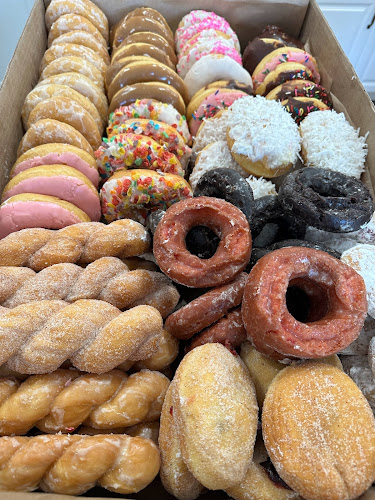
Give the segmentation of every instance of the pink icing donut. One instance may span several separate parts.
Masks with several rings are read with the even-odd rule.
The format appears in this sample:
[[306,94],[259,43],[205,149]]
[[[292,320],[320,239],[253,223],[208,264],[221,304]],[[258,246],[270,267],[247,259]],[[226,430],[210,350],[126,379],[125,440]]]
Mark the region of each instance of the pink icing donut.
[[280,64],[286,62],[296,62],[301,64],[308,68],[312,72],[315,83],[319,84],[320,80],[320,76],[315,58],[308,53],[302,50],[303,49],[282,47],[277,49],[266,56],[258,65],[255,69],[252,77],[254,86],[254,91],[263,82],[268,73],[272,71]]
[[21,194],[8,199],[0,206],[0,238],[4,238],[11,233],[22,229],[39,227],[51,229],[60,229],[66,226],[82,222],[90,222],[90,218],[82,211],[73,205],[52,196]]
[[82,174],[70,167],[57,165],[49,165],[35,167],[22,172],[13,178],[5,187],[2,197],[2,202],[16,195],[24,193],[32,193],[44,195],[53,196],[71,203],[86,213],[92,221],[100,221],[101,213],[99,195],[94,185]]
[[86,176],[97,189],[99,182],[99,172],[76,154],[72,152],[64,152],[60,153],[52,152],[42,156],[38,156],[28,159],[17,164],[15,166],[11,173],[11,178],[28,169],[39,166],[48,165],[57,165],[55,164],[67,165],[77,170]]
[[216,113],[222,109],[226,109],[238,99],[246,96],[247,94],[243,92],[239,91],[225,92],[219,90],[215,90],[215,91],[203,100],[199,107],[193,114],[189,124],[190,129],[193,136],[195,136],[204,118],[209,118],[213,117]]

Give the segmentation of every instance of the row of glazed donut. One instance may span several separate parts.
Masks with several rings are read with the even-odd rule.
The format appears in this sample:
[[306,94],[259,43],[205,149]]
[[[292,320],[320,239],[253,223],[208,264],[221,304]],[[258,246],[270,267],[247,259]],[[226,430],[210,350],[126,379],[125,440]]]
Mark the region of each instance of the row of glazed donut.
[[53,0],[47,8],[45,18],[48,31],[48,48],[40,64],[40,82],[26,97],[22,112],[22,119],[26,132],[20,143],[17,153],[18,159],[11,171],[11,179],[4,189],[0,211],[0,238],[12,232],[26,227],[60,227],[79,222],[100,220],[101,214],[99,196],[97,190],[99,180],[94,153],[101,143],[101,138],[107,117],[108,105],[104,90],[104,81],[107,67],[110,61],[107,46],[109,33],[107,18],[97,6],[88,0],[83,0],[77,3],[63,0]]

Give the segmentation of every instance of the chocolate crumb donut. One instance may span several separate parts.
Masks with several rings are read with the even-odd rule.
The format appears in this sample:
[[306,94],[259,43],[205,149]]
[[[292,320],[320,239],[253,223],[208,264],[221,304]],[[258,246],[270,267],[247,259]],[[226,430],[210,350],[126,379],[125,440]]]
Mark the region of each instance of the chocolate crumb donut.
[[371,219],[374,209],[371,194],[361,181],[341,173],[319,168],[307,167],[294,171],[286,176],[279,190],[279,199],[284,211],[288,215],[317,228],[332,232],[354,232]]
[[200,178],[194,191],[194,197],[205,196],[219,198],[231,203],[242,211],[245,214],[250,226],[255,207],[252,189],[240,173],[231,169],[223,168],[218,168],[207,172]]

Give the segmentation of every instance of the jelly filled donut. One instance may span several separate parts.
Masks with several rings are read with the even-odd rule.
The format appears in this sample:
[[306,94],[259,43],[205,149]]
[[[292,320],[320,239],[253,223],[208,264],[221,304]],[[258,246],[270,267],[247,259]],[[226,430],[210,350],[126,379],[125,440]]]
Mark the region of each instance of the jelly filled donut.
[[341,173],[319,168],[308,167],[291,172],[284,180],[279,191],[279,198],[285,213],[319,229],[337,233],[355,231],[371,219],[374,208],[371,194],[361,181]]
[[[318,250],[300,247],[289,247],[273,251],[260,259],[251,271],[245,289],[242,304],[242,317],[249,338],[257,350],[274,359],[281,359],[285,357],[316,358],[332,355],[342,350],[357,338],[363,326],[367,311],[366,289],[363,279],[351,268],[330,255]],[[302,295],[307,297],[309,305],[306,322],[299,321],[291,315],[287,307],[286,295],[292,287],[299,289]]]
[[[201,197],[192,199],[185,199],[170,208],[159,223],[155,231],[153,248],[155,257],[159,266],[165,274],[178,283],[194,288],[212,287],[230,282],[244,269],[250,257],[251,251],[251,235],[249,226],[245,216],[240,210],[224,200],[206,197]],[[207,226],[220,237],[220,243],[214,255],[208,259],[201,259],[187,250],[185,240],[187,235],[192,228],[199,225]]]

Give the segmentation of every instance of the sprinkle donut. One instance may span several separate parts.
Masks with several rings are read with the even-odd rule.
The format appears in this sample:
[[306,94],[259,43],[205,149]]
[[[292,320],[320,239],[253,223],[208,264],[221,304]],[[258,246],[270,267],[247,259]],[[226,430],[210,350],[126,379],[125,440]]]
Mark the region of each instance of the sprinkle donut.
[[[250,258],[251,250],[251,235],[249,226],[245,216],[240,210],[224,200],[206,197],[200,197],[192,199],[185,199],[170,208],[157,226],[154,237],[154,255],[159,266],[165,274],[178,283],[194,288],[212,287],[230,282],[244,269]],[[190,229],[200,225],[207,226],[220,237],[220,243],[214,255],[209,259],[201,259],[197,256],[190,253],[186,248],[185,239]]]
[[108,222],[119,219],[129,218],[145,224],[147,218],[150,213],[159,209],[166,209],[183,198],[188,198],[192,197],[192,191],[189,185],[182,177],[170,174],[141,169],[134,169],[127,171],[122,170],[117,172],[104,183],[101,192],[101,202],[103,215]]
[[160,171],[177,175],[183,176],[184,172],[179,161],[175,155],[166,150],[152,138],[141,135],[128,133],[113,136],[109,139],[104,138],[102,146],[95,152],[99,173],[103,179],[107,179],[118,170],[130,168],[140,168]]

